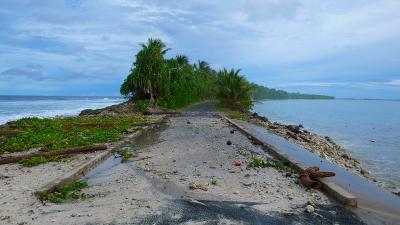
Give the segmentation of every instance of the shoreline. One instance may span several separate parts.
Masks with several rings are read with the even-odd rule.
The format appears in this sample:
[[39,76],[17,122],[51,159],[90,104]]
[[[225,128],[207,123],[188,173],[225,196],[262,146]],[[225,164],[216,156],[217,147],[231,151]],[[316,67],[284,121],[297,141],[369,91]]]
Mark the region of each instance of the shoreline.
[[[253,155],[265,160],[274,160],[273,156],[262,150],[244,135],[239,132],[232,133],[232,128],[218,117],[211,116],[210,111],[202,111],[200,106],[195,109],[187,110],[182,114],[168,118],[168,126],[155,132],[150,132],[138,142],[124,139],[124,143],[135,143],[130,147],[135,149],[135,155],[125,162],[106,169],[98,175],[88,178],[99,182],[89,186],[84,192],[96,196],[92,199],[65,204],[41,203],[29,194],[35,189],[26,189],[27,176],[39,176],[43,184],[47,176],[45,171],[56,172],[53,176],[58,176],[71,168],[71,164],[95,155],[77,155],[79,159],[63,163],[54,162],[27,169],[15,164],[0,166],[0,173],[5,175],[4,179],[7,183],[4,196],[10,199],[9,210],[0,215],[8,220],[18,222],[32,220],[32,224],[40,224],[44,221],[78,221],[83,223],[97,221],[104,223],[114,222],[127,223],[143,218],[151,221],[153,214],[177,214],[172,209],[176,207],[187,209],[188,203],[196,208],[188,214],[188,221],[204,211],[204,206],[221,208],[228,207],[233,211],[224,211],[217,215],[227,216],[241,212],[252,213],[258,212],[266,219],[275,218],[287,221],[289,215],[293,220],[313,221],[318,224],[322,219],[312,212],[305,211],[305,208],[310,207],[331,222],[352,220],[360,222],[352,211],[339,205],[319,190],[308,189],[301,185],[295,175],[288,176],[287,170],[281,171],[275,168],[248,168]],[[199,190],[191,188],[192,183],[204,185],[208,190]],[[21,209],[32,212],[28,215],[21,213]],[[34,187],[43,185],[38,182]],[[23,196],[17,190],[23,190]],[[10,201],[16,197],[19,201]],[[111,212],[113,216],[104,216]],[[255,118],[253,122],[262,121]],[[378,220],[385,221],[385,217]],[[239,165],[234,164],[239,161]]]
[[[328,136],[324,136],[317,133],[313,133],[303,128],[301,124],[297,125],[293,125],[270,121],[267,117],[260,115],[255,112],[250,112],[250,117],[249,122],[262,127],[269,131],[282,137],[290,141],[295,144],[300,146],[311,152],[320,156],[325,159],[358,175],[374,183],[380,187],[396,195],[400,196],[400,190],[399,185],[393,182],[389,182],[383,178],[375,176],[364,168],[361,161],[351,156],[349,152],[338,144]],[[142,114],[134,110],[134,102],[126,101],[121,103],[110,105],[102,108],[94,109],[84,109],[76,115],[59,115],[48,117],[38,117],[41,118],[45,118],[54,119],[68,117],[108,117],[124,115],[129,115]],[[163,109],[156,107],[149,109],[149,112],[163,113]],[[7,127],[9,121],[3,124],[0,124],[0,127]]]
[[262,127],[274,134],[278,135],[295,144],[305,148],[307,150],[355,174],[366,179],[384,189],[398,196],[400,192],[398,184],[393,182],[389,182],[382,178],[375,176],[364,168],[361,161],[351,156],[349,152],[338,144],[331,138],[328,136],[323,136],[319,134],[310,132],[304,128],[301,124],[297,125],[289,125],[270,121],[266,116],[262,116],[255,112],[252,112],[249,122]]

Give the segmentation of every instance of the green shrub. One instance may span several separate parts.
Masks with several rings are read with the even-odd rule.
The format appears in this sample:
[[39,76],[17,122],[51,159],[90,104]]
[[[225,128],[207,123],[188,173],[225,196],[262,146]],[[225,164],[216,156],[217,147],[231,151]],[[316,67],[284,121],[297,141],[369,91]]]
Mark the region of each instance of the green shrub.
[[140,112],[144,112],[148,109],[149,105],[149,100],[145,99],[141,100],[137,100],[135,104],[135,106],[136,110]]
[[271,167],[276,169],[280,171],[285,169],[287,167],[284,164],[280,163],[275,163],[267,161],[265,161],[257,157],[253,157],[251,161],[247,166],[247,168],[271,168]]
[[27,158],[20,161],[19,162],[22,166],[27,167],[33,167],[42,164],[50,162],[61,162],[66,160],[66,157],[62,156],[50,157],[38,156],[34,156],[36,157]]
[[79,181],[64,185],[63,185],[56,190],[56,191],[49,193],[47,192],[40,195],[42,201],[49,201],[55,203],[62,203],[68,200],[76,200],[80,199],[83,200],[85,199],[94,197],[94,195],[92,195],[79,192],[84,188],[88,187],[87,183],[83,181]]

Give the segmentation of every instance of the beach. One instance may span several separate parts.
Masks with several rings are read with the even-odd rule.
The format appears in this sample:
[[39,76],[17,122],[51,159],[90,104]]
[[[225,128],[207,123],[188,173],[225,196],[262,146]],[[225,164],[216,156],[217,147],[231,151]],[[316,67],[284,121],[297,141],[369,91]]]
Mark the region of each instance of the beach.
[[[121,155],[115,154],[81,178],[89,183],[89,187],[82,191],[95,197],[85,200],[71,201],[60,204],[48,202],[43,203],[34,195],[35,191],[57,177],[101,154],[101,152],[78,155],[66,162],[52,162],[27,169],[18,164],[0,165],[1,182],[3,183],[1,194],[4,200],[0,203],[7,206],[0,211],[1,221],[7,224],[41,224],[50,222],[54,224],[195,224],[203,223],[210,224],[263,224],[268,223],[285,224],[289,221],[311,224],[319,223],[326,224],[380,224],[390,220],[386,218],[376,217],[372,221],[370,216],[362,217],[342,205],[319,190],[306,188],[300,183],[296,174],[288,166],[283,169],[273,168],[249,168],[248,166],[254,157],[273,162],[277,159],[232,126],[214,111],[211,102],[192,107],[180,114],[171,115],[156,127],[135,138],[127,136],[119,143],[119,148],[134,148],[134,155],[122,163]],[[261,117],[253,115],[250,122],[269,128],[270,124]],[[340,162],[345,164],[355,163],[355,159],[336,161],[334,156],[329,155],[333,162]],[[272,130],[288,130],[287,126],[272,124],[282,128]],[[35,177],[34,182],[27,177]],[[113,113],[109,107],[107,113]],[[116,110],[122,107],[111,107]],[[360,167],[353,166],[355,171]]]

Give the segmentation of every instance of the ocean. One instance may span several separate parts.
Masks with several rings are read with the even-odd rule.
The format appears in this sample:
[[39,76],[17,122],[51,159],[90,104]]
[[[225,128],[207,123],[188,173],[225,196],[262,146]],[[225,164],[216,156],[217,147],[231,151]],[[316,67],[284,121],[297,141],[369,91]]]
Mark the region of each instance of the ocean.
[[335,141],[344,148],[354,157],[362,162],[364,168],[376,176],[386,181],[399,185],[400,179],[400,101],[382,100],[345,100],[338,99],[334,100],[268,100],[255,104],[253,110],[261,115],[266,116],[269,120],[287,124],[301,124],[309,131],[322,135],[331,137]]
[[0,96],[0,124],[3,124],[9,121],[15,120],[26,117],[37,117],[44,118],[58,116],[75,116],[85,109],[93,109],[102,108],[111,105],[120,103],[125,100],[121,97],[89,97],[67,96]]

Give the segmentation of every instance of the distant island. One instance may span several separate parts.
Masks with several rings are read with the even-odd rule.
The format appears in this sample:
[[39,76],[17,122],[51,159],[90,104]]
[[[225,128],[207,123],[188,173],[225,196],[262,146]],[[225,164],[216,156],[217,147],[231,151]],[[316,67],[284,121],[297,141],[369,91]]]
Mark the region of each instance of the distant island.
[[336,98],[332,96],[322,95],[308,94],[296,93],[292,93],[281,90],[273,89],[275,88],[270,88],[253,83],[252,85],[253,85],[255,90],[254,97],[253,95],[254,100],[277,99],[334,99]]

